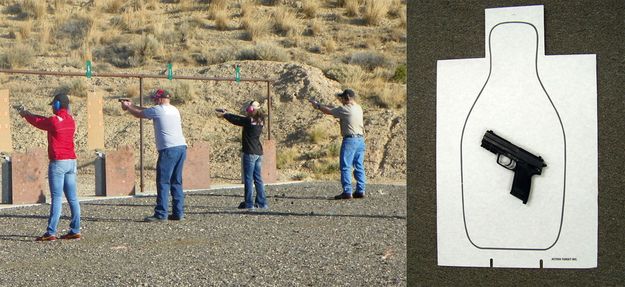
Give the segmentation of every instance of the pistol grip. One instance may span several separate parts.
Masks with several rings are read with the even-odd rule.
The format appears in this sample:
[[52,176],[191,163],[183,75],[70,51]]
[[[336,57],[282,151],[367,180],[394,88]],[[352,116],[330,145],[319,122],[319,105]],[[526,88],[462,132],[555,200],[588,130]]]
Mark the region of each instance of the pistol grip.
[[531,179],[534,174],[530,170],[529,166],[526,164],[520,162],[515,165],[513,182],[510,194],[522,200],[524,204],[527,204],[531,188]]

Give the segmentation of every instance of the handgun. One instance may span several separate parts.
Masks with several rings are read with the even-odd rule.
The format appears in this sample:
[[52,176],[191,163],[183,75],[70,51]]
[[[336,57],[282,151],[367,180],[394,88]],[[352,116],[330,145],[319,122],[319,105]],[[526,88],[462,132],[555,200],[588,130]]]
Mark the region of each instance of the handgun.
[[315,105],[315,106],[318,110],[321,104],[320,102],[315,99],[311,97],[311,98],[308,99],[308,101],[314,105]]
[[118,102],[122,102],[131,101],[130,99],[126,98],[120,98],[119,97]]
[[19,113],[20,113],[26,110],[25,106],[21,104],[17,105],[13,105],[13,108]]
[[497,163],[507,169],[514,171],[514,176],[510,194],[522,200],[524,204],[527,204],[530,192],[531,184],[531,179],[533,175],[540,175],[542,172],[542,168],[547,166],[542,158],[531,153],[519,147],[505,139],[495,134],[492,130],[488,130],[484,135],[481,144],[482,147],[497,155]]

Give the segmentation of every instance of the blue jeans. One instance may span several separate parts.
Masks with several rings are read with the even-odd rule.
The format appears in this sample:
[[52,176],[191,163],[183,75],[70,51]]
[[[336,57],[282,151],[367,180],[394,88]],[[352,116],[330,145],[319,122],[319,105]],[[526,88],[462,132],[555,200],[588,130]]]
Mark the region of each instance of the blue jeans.
[[71,215],[70,229],[72,233],[80,233],[80,207],[76,191],[76,174],[77,168],[75,159],[69,160],[56,160],[50,161],[48,168],[48,178],[51,195],[51,201],[50,214],[46,233],[50,235],[56,235],[58,225],[62,210],[62,197],[64,193],[70,207]]
[[366,181],[364,165],[365,147],[364,137],[354,137],[352,138],[343,138],[340,153],[340,160],[341,182],[344,194],[352,194],[352,167],[353,169],[353,173],[356,180],[356,193],[365,193],[365,189]]
[[166,148],[159,151],[156,169],[157,202],[154,211],[154,216],[158,218],[168,218],[168,198],[170,192],[172,197],[172,213],[173,217],[180,218],[184,218],[184,195],[182,185],[182,175],[184,162],[186,158],[187,146],[177,146]]
[[[243,153],[243,172],[244,188],[245,208],[253,208],[255,205],[260,208],[268,208],[261,171],[262,161],[262,156],[253,154],[249,154]],[[256,190],[256,199],[254,203],[253,199],[253,190],[254,186]]]

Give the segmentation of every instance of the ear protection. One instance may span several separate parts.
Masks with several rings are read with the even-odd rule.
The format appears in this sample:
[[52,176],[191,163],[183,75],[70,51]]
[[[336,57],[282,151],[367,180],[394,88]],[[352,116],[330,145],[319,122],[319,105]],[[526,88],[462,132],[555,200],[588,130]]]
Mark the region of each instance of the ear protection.
[[60,110],[61,106],[61,102],[58,100],[54,100],[53,105],[53,110],[56,111]]
[[248,104],[248,108],[247,106],[246,111],[248,113],[252,113],[256,110],[255,105],[255,104],[259,106],[258,102],[257,102],[253,100]]

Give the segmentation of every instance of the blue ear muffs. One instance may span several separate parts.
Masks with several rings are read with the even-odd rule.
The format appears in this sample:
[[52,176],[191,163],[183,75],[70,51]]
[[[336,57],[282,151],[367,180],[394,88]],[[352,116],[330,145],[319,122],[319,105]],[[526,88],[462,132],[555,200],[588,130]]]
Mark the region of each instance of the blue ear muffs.
[[56,111],[60,110],[61,106],[61,102],[59,100],[55,100],[53,103],[53,107],[54,111]]

